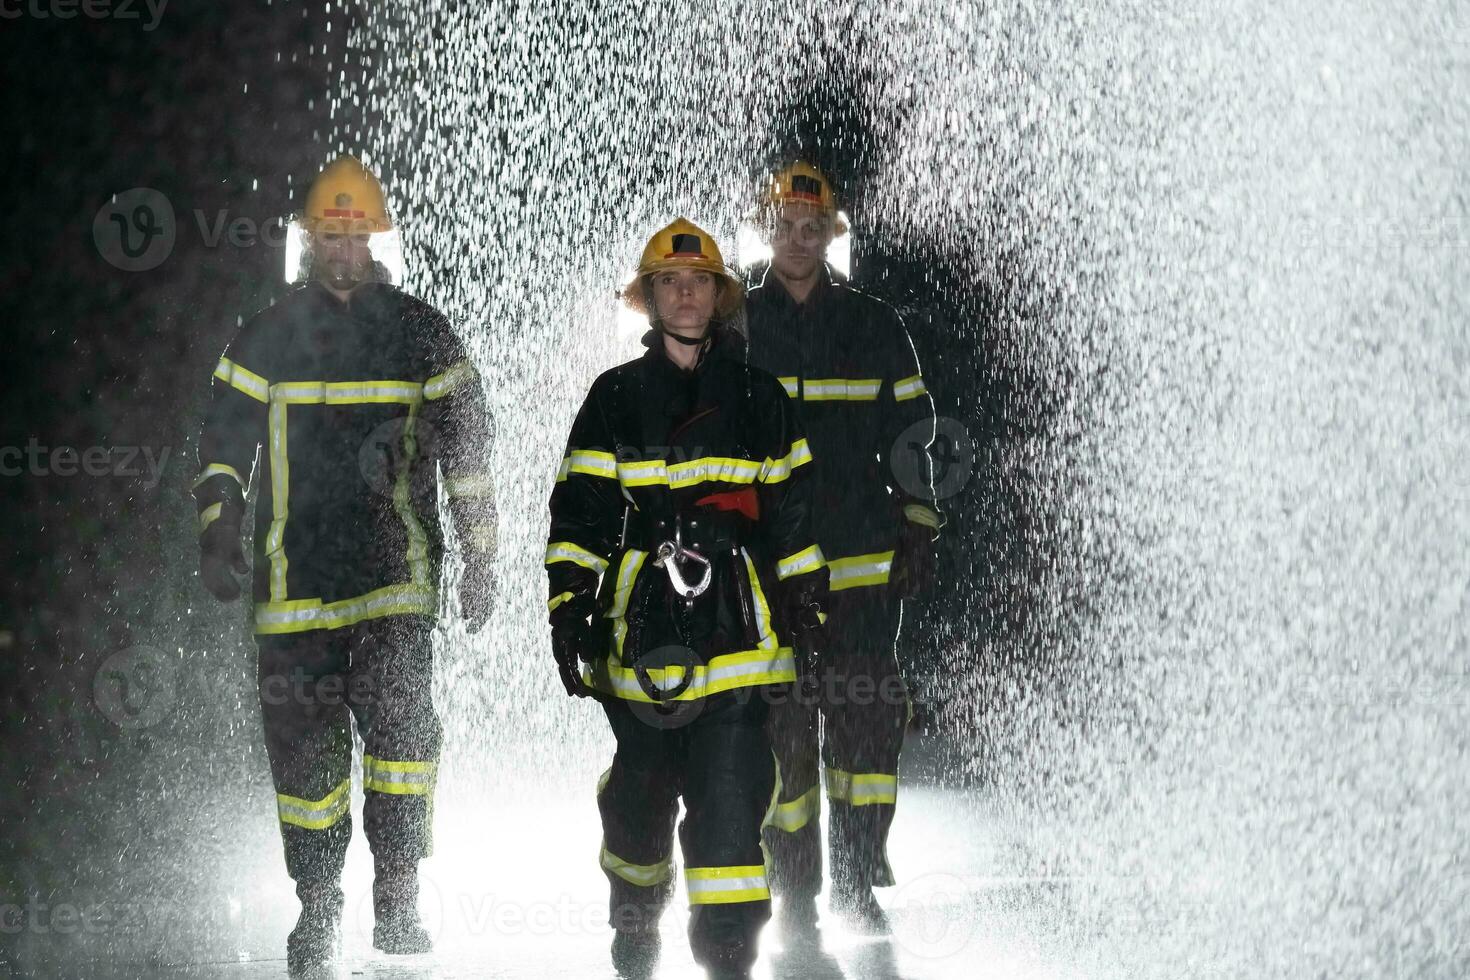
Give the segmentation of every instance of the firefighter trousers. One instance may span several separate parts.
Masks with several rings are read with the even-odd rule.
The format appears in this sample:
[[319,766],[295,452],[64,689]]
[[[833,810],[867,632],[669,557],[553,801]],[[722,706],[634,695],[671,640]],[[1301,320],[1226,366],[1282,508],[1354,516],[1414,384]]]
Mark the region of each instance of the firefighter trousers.
[[834,889],[840,891],[894,885],[885,846],[895,812],[899,757],[911,707],[894,652],[902,606],[879,586],[839,591],[831,594],[825,642],[815,676],[803,677],[788,696],[773,703],[767,727],[780,765],[782,787],[778,804],[765,834],[772,861],[772,888],[778,896],[810,899],[822,889],[822,864],[820,827],[821,785],[825,784],[829,810],[828,851]]
[[352,740],[350,720],[354,720],[363,743],[364,828],[377,866],[411,864],[428,855],[431,845],[432,800],[442,732],[431,697],[432,657],[430,620],[416,616],[391,616],[333,630],[321,629],[295,634],[258,636],[258,682],[265,736],[289,875],[300,885],[338,880],[352,830],[350,803]]
[[755,960],[759,930],[771,915],[761,831],[775,796],[775,762],[764,726],[769,706],[756,688],[745,688],[709,696],[675,728],[660,728],[650,706],[607,700],[603,704],[617,742],[613,764],[600,780],[597,797],[604,833],[600,862],[611,884],[610,925],[623,930],[653,929],[674,890],[673,841],[680,798],[686,811],[678,829],[690,908],[689,937],[696,961],[705,966],[749,965]]

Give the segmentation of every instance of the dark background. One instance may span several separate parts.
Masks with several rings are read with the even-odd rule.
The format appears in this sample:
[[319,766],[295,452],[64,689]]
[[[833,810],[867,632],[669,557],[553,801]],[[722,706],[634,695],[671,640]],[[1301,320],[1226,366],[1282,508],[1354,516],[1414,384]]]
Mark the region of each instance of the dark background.
[[[232,820],[225,804],[207,798],[220,772],[265,764],[228,756],[207,724],[193,733],[190,786],[160,784],[147,734],[120,729],[98,709],[95,684],[108,659],[141,644],[181,656],[219,656],[221,672],[239,674],[249,662],[249,631],[222,629],[222,614],[195,615],[211,601],[195,580],[194,509],[188,495],[198,425],[210,371],[238,323],[283,290],[278,247],[208,242],[198,223],[246,217],[260,227],[296,208],[308,182],[331,150],[330,83],[344,67],[353,10],[326,12],[320,4],[173,1],[150,32],[146,8],[139,19],[0,19],[0,184],[8,201],[0,241],[0,308],[6,378],[0,389],[0,447],[136,448],[164,461],[161,482],[152,487],[140,452],[134,474],[0,476],[0,714],[5,750],[0,761],[0,898],[76,892],[117,854],[181,853]],[[1024,630],[1026,588],[1043,557],[1025,542],[1042,540],[1024,475],[1000,462],[1044,427],[1053,390],[990,356],[1017,322],[1045,315],[1034,285],[1016,280],[1017,256],[980,254],[979,244],[916,232],[898,239],[856,239],[856,284],[893,302],[905,313],[940,412],[961,422],[974,439],[976,475],[944,507],[951,521],[943,543],[940,589],[906,623],[905,650],[914,662],[932,726],[964,736],[950,744],[971,774],[986,769],[971,706],[946,699],[957,675],[1026,673],[1011,641]],[[843,68],[792,99],[790,133],[771,158],[801,151],[831,173],[860,229],[864,224],[864,161],[880,111],[861,102],[862,67]],[[158,190],[174,205],[178,236],[171,255],[154,270],[127,273],[107,263],[94,238],[93,219],[113,195],[139,186]],[[137,812],[141,798],[190,801],[170,808],[167,827]],[[230,690],[251,690],[243,673]]]

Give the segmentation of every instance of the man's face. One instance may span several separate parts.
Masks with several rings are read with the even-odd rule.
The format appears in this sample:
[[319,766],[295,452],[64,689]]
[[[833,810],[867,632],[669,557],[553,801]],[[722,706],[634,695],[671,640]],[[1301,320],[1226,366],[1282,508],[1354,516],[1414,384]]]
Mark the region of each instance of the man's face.
[[799,281],[812,276],[825,259],[827,249],[834,236],[831,216],[815,206],[804,203],[786,203],[771,213],[771,224],[767,232],[772,250],[772,265],[776,272],[786,278]]
[[701,336],[713,316],[719,287],[713,274],[696,269],[682,268],[668,270],[652,275],[652,285],[654,305],[666,329],[687,336]]
[[316,278],[329,286],[340,289],[347,289],[372,279],[373,257],[369,242],[370,236],[366,231],[328,222],[312,233],[313,271]]

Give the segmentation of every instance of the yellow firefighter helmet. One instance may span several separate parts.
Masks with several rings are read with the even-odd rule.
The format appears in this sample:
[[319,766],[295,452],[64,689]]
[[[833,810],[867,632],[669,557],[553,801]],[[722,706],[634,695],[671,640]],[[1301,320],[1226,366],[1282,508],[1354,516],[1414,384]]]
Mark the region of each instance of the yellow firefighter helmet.
[[681,217],[654,233],[645,247],[636,274],[620,293],[626,305],[637,312],[648,314],[644,292],[644,278],[669,269],[686,268],[709,272],[724,284],[716,303],[715,316],[723,317],[737,310],[744,301],[744,285],[725,265],[722,254],[714,238],[689,220]]
[[774,211],[787,204],[807,204],[831,217],[834,237],[846,234],[847,224],[839,212],[830,181],[822,171],[805,161],[798,160],[772,174],[758,201],[755,217],[768,220]]
[[356,158],[350,155],[342,155],[328,163],[310,186],[301,221],[305,230],[314,231],[323,228],[344,232],[375,233],[394,230],[394,224],[386,205],[379,179]]

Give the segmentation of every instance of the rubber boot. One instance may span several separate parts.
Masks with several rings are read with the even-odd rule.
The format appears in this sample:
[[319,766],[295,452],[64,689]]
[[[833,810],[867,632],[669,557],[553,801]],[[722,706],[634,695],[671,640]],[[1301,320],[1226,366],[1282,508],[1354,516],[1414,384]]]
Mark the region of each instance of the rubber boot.
[[647,980],[653,976],[661,954],[661,939],[657,928],[616,930],[611,949],[612,963],[618,977],[628,980]]
[[321,973],[341,954],[341,915],[344,902],[343,894],[336,881],[328,882],[298,882],[296,891],[301,902],[301,911],[296,925],[287,939],[287,963],[289,976],[293,978],[307,978]]
[[373,933],[373,947],[383,952],[395,955],[409,955],[430,952],[433,946],[432,938],[420,921],[417,905],[419,887],[416,863],[384,863],[376,865],[373,887],[375,922]]
[[788,942],[810,941],[820,937],[819,916],[815,896],[790,895],[783,898],[777,905],[777,926],[781,937]]
[[870,886],[850,884],[846,885],[834,885],[831,901],[831,908],[852,931],[867,935],[889,935],[891,930],[886,913],[876,899]]

